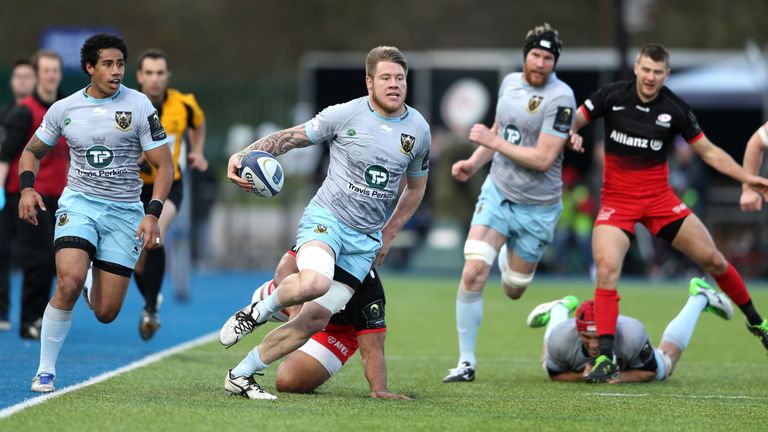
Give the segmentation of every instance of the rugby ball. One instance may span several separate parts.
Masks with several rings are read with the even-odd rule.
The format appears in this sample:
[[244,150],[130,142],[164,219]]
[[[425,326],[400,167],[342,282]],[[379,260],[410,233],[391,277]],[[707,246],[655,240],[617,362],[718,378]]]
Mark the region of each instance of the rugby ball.
[[284,183],[284,172],[280,162],[267,152],[257,150],[247,153],[241,160],[241,168],[239,173],[240,177],[248,182],[252,187],[252,192],[261,197],[272,197],[278,194],[282,188]]

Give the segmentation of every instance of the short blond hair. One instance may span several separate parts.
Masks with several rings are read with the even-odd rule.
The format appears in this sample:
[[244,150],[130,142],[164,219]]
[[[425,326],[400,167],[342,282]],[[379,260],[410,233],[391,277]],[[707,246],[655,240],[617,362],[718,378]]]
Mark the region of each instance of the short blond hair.
[[402,66],[407,76],[408,69],[407,62],[404,56],[397,47],[389,46],[379,46],[370,50],[366,58],[365,67],[366,75],[372,77],[374,76],[378,63],[382,61],[396,63]]

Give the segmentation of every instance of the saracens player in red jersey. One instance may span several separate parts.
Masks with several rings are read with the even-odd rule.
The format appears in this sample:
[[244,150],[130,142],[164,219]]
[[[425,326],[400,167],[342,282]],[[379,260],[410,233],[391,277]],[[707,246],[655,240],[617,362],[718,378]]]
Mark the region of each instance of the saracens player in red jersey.
[[705,136],[689,106],[663,84],[669,75],[669,56],[663,45],[647,44],[641,48],[634,66],[635,80],[612,83],[596,91],[576,112],[569,148],[583,153],[582,138],[575,132],[599,117],[605,118],[605,158],[601,205],[595,224],[592,240],[594,261],[597,268],[595,298],[595,311],[600,353],[585,380],[589,382],[604,382],[619,370],[612,356],[616,322],[619,313],[617,287],[623,261],[633,237],[635,223],[641,223],[654,235],[664,239],[695,262],[714,278],[718,285],[739,307],[746,316],[749,330],[761,338],[768,350],[768,323],[756,312],[741,276],[717,248],[707,229],[700,220],[673,192],[668,181],[668,155],[674,146],[673,140],[679,133],[704,161],[713,168],[762,194],[765,200],[768,180],[749,173]]

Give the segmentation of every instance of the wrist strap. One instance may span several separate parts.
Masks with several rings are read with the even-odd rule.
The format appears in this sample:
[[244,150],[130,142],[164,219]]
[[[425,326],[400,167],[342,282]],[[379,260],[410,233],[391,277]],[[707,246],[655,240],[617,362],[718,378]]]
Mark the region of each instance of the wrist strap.
[[27,188],[34,188],[35,175],[32,171],[28,170],[19,174],[20,182],[20,190],[23,190]]
[[164,206],[163,202],[157,199],[152,199],[148,204],[145,213],[147,215],[152,215],[159,218],[162,212]]

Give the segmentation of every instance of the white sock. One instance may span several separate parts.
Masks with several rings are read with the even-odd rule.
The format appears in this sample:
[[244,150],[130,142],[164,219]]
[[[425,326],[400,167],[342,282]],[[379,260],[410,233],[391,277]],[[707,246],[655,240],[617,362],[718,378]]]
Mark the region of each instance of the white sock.
[[256,372],[266,369],[268,365],[267,365],[261,360],[259,350],[259,345],[252,350],[248,354],[236,367],[232,369],[232,376],[252,376]]
[[41,337],[40,362],[37,374],[46,373],[56,374],[56,364],[59,353],[70,330],[71,326],[71,319],[72,311],[67,311],[56,309],[49,303],[45,309],[42,322]]
[[84,283],[84,289],[86,289],[89,303],[93,304],[92,301],[92,292],[93,290],[91,289],[93,282],[93,267],[89,265],[88,269]]
[[276,312],[284,308],[284,306],[279,302],[278,297],[278,289],[275,289],[266,299],[256,304],[255,308],[259,313],[258,317],[257,322],[261,323],[265,322]]
[[675,344],[683,351],[685,350],[695,329],[697,321],[703,310],[707,305],[707,299],[702,293],[691,297],[675,318],[667,326],[662,337],[662,341],[667,341]]
[[482,321],[483,311],[482,291],[474,292],[467,292],[459,288],[457,295],[456,308],[456,316],[460,355],[458,363],[467,362],[474,368],[476,366],[475,349],[478,331]]
[[558,302],[550,311],[550,318],[547,326],[545,332],[544,339],[545,343],[548,339],[553,329],[559,324],[567,320],[569,315],[569,311],[567,307]]

